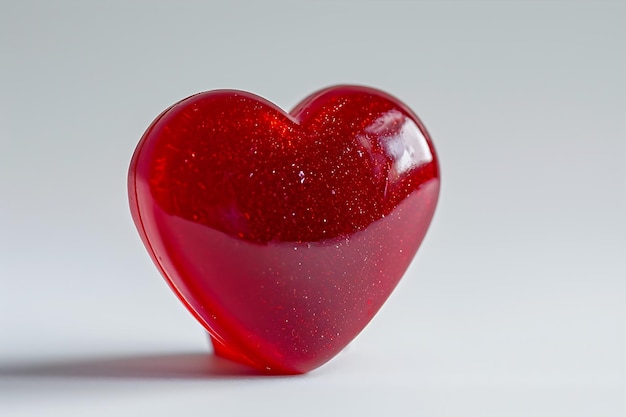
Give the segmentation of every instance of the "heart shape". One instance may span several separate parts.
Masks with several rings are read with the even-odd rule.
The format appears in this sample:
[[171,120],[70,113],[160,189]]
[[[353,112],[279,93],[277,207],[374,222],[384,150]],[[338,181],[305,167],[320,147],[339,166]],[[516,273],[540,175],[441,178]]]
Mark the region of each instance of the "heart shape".
[[159,115],[144,134],[134,153],[129,172],[129,196],[132,216],[148,252],[176,294],[210,334],[217,354],[272,372],[286,374],[307,372],[327,362],[349,343],[375,315],[407,269],[423,239],[432,218],[439,193],[439,167],[431,141],[419,118],[398,100],[376,89],[352,86],[327,88],[306,98],[289,114],[258,96],[243,91],[223,90],[201,93],[180,101]]

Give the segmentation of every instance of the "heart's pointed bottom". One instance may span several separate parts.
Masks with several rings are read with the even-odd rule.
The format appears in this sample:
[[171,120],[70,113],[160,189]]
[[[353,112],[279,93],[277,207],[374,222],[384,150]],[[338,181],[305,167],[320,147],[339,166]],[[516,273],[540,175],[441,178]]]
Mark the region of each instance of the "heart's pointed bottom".
[[218,340],[209,333],[209,338],[213,348],[214,354],[219,357],[228,360],[253,368],[266,375],[295,375],[302,374],[302,372],[292,371],[285,369],[280,369],[261,366],[239,352],[230,348],[220,341]]

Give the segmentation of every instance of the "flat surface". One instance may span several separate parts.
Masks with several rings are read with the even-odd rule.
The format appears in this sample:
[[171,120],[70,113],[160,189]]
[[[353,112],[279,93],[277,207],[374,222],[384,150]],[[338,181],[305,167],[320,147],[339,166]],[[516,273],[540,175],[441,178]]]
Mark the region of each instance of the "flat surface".
[[[516,416],[624,416],[625,399],[625,329],[626,169],[625,2],[405,2],[323,2],[262,4],[113,2],[106,4],[12,2],[2,6],[0,24],[0,416],[208,415],[305,416],[333,415]],[[204,332],[171,293],[148,257],[131,222],[126,197],[126,169],[135,145],[152,119],[173,102],[196,92],[218,88],[251,90],[287,109],[316,89],[339,83],[365,84],[388,91],[414,108],[431,132],[441,160],[443,187],[436,219],[407,275],[374,321],[345,351],[321,369],[300,377],[261,377],[210,356]]]

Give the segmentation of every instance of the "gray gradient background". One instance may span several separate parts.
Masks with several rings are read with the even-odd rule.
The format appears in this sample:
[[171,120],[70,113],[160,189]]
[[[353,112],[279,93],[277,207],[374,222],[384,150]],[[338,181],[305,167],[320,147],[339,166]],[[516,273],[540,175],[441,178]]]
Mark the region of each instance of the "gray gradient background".
[[[625,73],[626,11],[624,2],[325,2],[262,4],[120,2],[108,4],[1,2],[0,17],[0,416],[223,415],[298,416],[569,416],[611,417],[624,415],[625,373],[624,363],[626,211]],[[198,91],[233,87],[257,93],[287,109],[316,89],[339,82],[375,86],[398,96],[418,113],[432,133],[441,161],[444,185],[436,218],[416,259],[396,291],[367,329],[338,357],[310,375],[286,378],[249,378],[232,374],[223,363],[208,361],[205,333],[168,289],[141,244],[130,218],[126,195],[126,169],[136,143],[154,117],[172,103]]]

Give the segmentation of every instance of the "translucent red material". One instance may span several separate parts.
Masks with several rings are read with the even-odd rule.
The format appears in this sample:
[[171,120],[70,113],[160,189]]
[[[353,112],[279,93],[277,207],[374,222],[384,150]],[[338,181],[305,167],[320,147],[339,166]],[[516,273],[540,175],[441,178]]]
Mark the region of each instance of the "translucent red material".
[[324,364],[346,346],[366,325],[383,304],[407,268],[422,241],[435,210],[439,189],[438,163],[429,136],[420,121],[405,105],[385,93],[365,87],[341,86],[323,90],[308,97],[289,114],[261,98],[246,92],[219,90],[194,95],[165,110],[149,127],[134,153],[129,172],[129,193],[132,216],[150,255],[180,299],[211,334],[217,354],[275,373],[304,373]]

